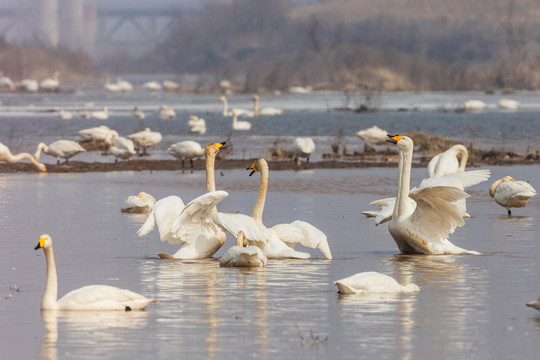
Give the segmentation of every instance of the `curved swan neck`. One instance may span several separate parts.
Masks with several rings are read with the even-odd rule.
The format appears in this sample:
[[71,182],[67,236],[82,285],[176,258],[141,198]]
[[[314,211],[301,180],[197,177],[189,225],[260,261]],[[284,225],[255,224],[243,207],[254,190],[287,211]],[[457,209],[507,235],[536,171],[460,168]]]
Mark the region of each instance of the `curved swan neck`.
[[223,98],[223,112],[223,116],[227,116],[228,112],[228,102],[226,98],[224,96]]
[[268,167],[267,162],[263,159],[259,159],[258,162],[259,169],[261,176],[259,189],[256,201],[251,215],[255,220],[258,223],[262,224],[262,218],[265,202],[268,184]]
[[260,114],[259,101],[258,99],[254,99],[254,117],[259,117]]
[[44,143],[39,143],[35,155],[34,153],[34,158],[38,160],[40,157],[41,152],[44,151],[46,154],[48,151],[48,146]]
[[454,147],[456,155],[461,155],[460,162],[460,164],[457,172],[464,172],[465,170],[468,159],[468,150],[462,145],[455,145]]
[[12,156],[7,158],[6,161],[10,163],[15,163],[23,159],[26,159],[33,163],[39,170],[44,171],[45,166],[34,159],[34,157],[27,153],[20,153],[16,155],[12,155]]
[[508,181],[506,177],[504,178],[502,178],[496,181],[490,186],[489,191],[489,195],[492,197],[494,197],[496,190],[500,184],[505,183],[503,182],[508,182],[509,180]]
[[58,290],[57,276],[55,263],[53,251],[52,247],[47,247],[49,248],[44,248],[44,250],[46,261],[47,273],[46,286],[41,305],[41,309],[47,310],[50,309],[55,309],[57,304],[57,288]]
[[396,199],[396,203],[394,208],[393,217],[396,221],[399,220],[399,216],[404,213],[408,204],[406,198],[408,197],[410,189],[410,176],[412,160],[412,156],[413,148],[405,150],[400,149],[400,161],[398,169],[399,173],[398,178],[398,193]]

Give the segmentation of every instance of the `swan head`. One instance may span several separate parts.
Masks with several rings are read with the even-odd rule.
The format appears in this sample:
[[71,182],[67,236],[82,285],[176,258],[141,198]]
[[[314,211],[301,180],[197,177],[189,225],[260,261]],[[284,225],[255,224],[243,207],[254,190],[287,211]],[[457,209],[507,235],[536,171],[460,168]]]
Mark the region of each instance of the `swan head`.
[[138,198],[141,199],[146,198],[151,199],[154,203],[156,202],[155,198],[151,195],[147,193],[143,192],[141,192],[138,194]]
[[260,100],[259,96],[257,95],[253,95],[252,97],[252,101],[259,102]]
[[261,164],[266,163],[266,160],[262,158],[260,158],[252,163],[251,166],[246,169],[247,170],[252,170],[249,175],[250,176],[252,176],[254,173],[262,171],[261,170]]
[[52,238],[47,234],[43,234],[41,235],[40,235],[37,246],[36,245],[35,250],[37,250],[41,248],[46,249],[52,247]]
[[414,145],[412,139],[406,136],[395,135],[391,135],[387,134],[387,136],[391,139],[387,139],[386,141],[394,144],[397,144],[400,149],[407,150],[412,149]]
[[205,155],[212,155],[214,156],[225,146],[226,142],[221,142],[223,143],[211,143],[206,146],[205,151]]
[[514,180],[511,176],[506,176],[496,181],[490,186],[489,193],[491,197],[494,197],[497,187],[501,184],[507,182],[515,182],[515,178]]
[[224,102],[225,101],[225,97],[224,96],[220,96],[218,100],[221,102]]

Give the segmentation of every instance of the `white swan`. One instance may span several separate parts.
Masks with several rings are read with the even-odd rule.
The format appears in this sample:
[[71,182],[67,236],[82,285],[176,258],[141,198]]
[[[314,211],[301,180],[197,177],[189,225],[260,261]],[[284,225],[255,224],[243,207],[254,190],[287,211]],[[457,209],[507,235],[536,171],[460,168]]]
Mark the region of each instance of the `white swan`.
[[167,91],[173,91],[179,88],[179,84],[176,82],[169,80],[165,80],[162,82],[163,88]]
[[4,75],[3,71],[0,71],[0,88],[7,88],[11,90],[15,90],[15,86],[12,80],[8,77]]
[[121,213],[135,213],[137,214],[148,213],[152,211],[156,202],[156,200],[153,196],[149,194],[144,192],[140,192],[136,197],[132,195],[127,198],[121,207]]
[[91,118],[99,119],[101,120],[105,120],[109,118],[108,109],[107,105],[102,108],[102,110],[98,110],[91,112]]
[[16,155],[12,154],[7,146],[1,143],[0,144],[0,160],[9,163],[14,163],[18,162],[23,159],[27,159],[28,160],[41,171],[46,172],[46,168],[44,164],[40,163],[29,154],[27,153],[20,153]]
[[61,119],[65,120],[69,120],[73,118],[73,114],[69,111],[65,110],[60,110],[58,114],[58,117]]
[[[428,164],[428,169],[429,177],[440,177],[447,174],[451,173],[464,172],[465,170],[468,158],[468,152],[465,146],[458,144],[451,147],[447,150],[433,157]],[[461,158],[458,164],[458,157]]]
[[259,109],[260,103],[260,99],[258,95],[253,95],[252,100],[254,103],[254,117],[258,117],[261,115],[274,116],[283,114],[283,110],[278,108],[268,107],[263,108]]
[[158,111],[159,113],[159,118],[163,120],[176,118],[176,114],[175,110],[165,105],[161,105]]
[[189,159],[192,169],[194,168],[193,159],[203,156],[205,152],[201,145],[195,141],[189,140],[184,141],[171,145],[168,149],[168,153],[182,161],[182,169],[186,168],[185,167],[185,160]]
[[48,78],[40,82],[40,88],[46,91],[58,91],[60,83],[59,80],[59,76],[61,75],[60,71],[56,71],[53,76],[52,78]]
[[87,118],[85,119],[91,118],[91,115],[89,111],[85,110],[80,110],[78,114],[79,117],[82,118]]
[[338,287],[339,293],[346,294],[358,294],[381,293],[410,293],[419,292],[420,288],[416,285],[411,283],[406,285],[399,284],[396,280],[389,276],[378,272],[361,272],[343,279],[335,281],[334,284]]
[[237,240],[236,245],[228,249],[224,255],[220,257],[219,262],[221,267],[263,267],[267,265],[267,259],[258,246],[248,246],[248,242],[243,232],[239,231],[237,235]]
[[128,135],[128,138],[133,141],[137,148],[143,148],[142,156],[147,154],[147,148],[157,145],[162,139],[162,134],[158,132],[153,131],[149,128],[145,128],[145,130]]
[[305,87],[299,86],[293,86],[288,89],[289,93],[294,94],[308,94],[313,92],[313,88],[310,86]]
[[61,158],[65,159],[66,163],[68,162],[68,159],[82,152],[86,151],[80,144],[74,141],[68,140],[58,140],[47,146],[45,143],[39,143],[36,151],[34,155],[35,161],[39,160],[42,151],[48,155],[53,156],[57,158],[57,163],[59,164]]
[[510,176],[506,176],[496,181],[490,186],[489,193],[496,203],[507,209],[509,215],[511,215],[511,208],[515,208],[524,207],[528,202],[531,197],[536,195],[535,189],[528,183],[524,181],[516,181]]
[[[414,143],[409,137],[397,135],[393,136],[389,135],[391,143],[397,144],[400,150],[399,154],[398,181],[398,193],[396,199],[396,203],[389,226],[389,231],[401,252],[403,253],[438,254],[478,254],[478,252],[465,250],[454,245],[446,238],[459,226],[463,226],[466,209],[457,200],[463,199],[469,196],[463,189],[489,179],[489,170],[481,170],[450,174],[443,177],[424,179],[418,189],[409,190],[412,158]],[[412,207],[409,198],[413,199],[416,203],[416,207]]]
[[224,103],[223,104],[223,109],[222,114],[224,117],[228,117],[233,116],[233,114],[232,110],[234,110],[235,111],[237,116],[255,117],[254,116],[254,112],[246,109],[235,108],[230,111],[228,109],[228,102],[226,97],[224,96],[220,96],[219,101]]
[[511,110],[517,110],[519,107],[519,102],[515,100],[505,98],[501,98],[497,103],[498,108],[502,109]]
[[81,130],[77,132],[83,139],[88,141],[95,140],[101,140],[101,141],[105,140],[106,136],[112,131],[110,128],[105,125],[101,125],[99,126]]
[[203,118],[199,118],[199,117],[195,115],[191,115],[188,120],[189,131],[192,133],[203,134],[207,133],[206,132],[206,122]]
[[365,142],[371,144],[376,144],[385,143],[387,138],[387,131],[384,130],[379,128],[379,127],[375,125],[370,128],[358,131],[355,135],[359,137]]
[[31,79],[23,79],[22,81],[17,84],[17,87],[23,90],[23,91],[32,92],[37,92],[39,89],[39,85],[38,81]]
[[119,136],[115,130],[111,130],[107,135],[104,140],[109,147],[109,151],[115,158],[115,162],[117,162],[119,158],[126,160],[130,158],[136,154],[134,142],[127,138]]
[[[377,226],[391,220],[394,209],[396,198],[392,197],[393,198],[388,198],[380,199],[373,201],[368,204],[371,206],[377,206],[381,208],[378,210],[373,210],[363,211],[362,214],[369,218],[375,218],[375,225]],[[409,202],[411,202],[411,206],[414,207],[416,206],[416,202],[410,198]]]
[[246,121],[239,121],[237,118],[237,114],[235,109],[233,109],[232,112],[233,119],[232,124],[232,129],[235,130],[250,130],[252,125],[251,124],[250,122]]
[[145,119],[146,116],[142,110],[138,109],[138,107],[134,107],[133,112],[132,110],[132,115],[136,118],[141,119]]
[[268,229],[263,223],[262,218],[267,191],[269,171],[267,162],[262,158],[255,161],[247,170],[252,170],[250,176],[256,172],[260,172],[261,176],[259,190],[251,216],[240,214],[233,214],[219,213],[214,216],[214,220],[234,236],[237,236],[238,232],[242,231],[251,244],[260,247],[264,255],[270,258],[293,258],[306,259],[310,257],[309,253],[299,252],[292,248],[298,243],[311,248],[319,248],[328,259],[332,258],[325,234],[314,226],[306,222],[297,220],[290,224],[280,224]]
[[487,105],[486,104],[486,103],[480,100],[472,99],[468,100],[464,103],[464,109],[467,111],[477,111],[485,109]]
[[129,82],[120,78],[117,79],[117,84],[120,90],[121,91],[125,92],[129,92],[133,90],[133,85]]
[[47,277],[45,290],[41,304],[41,310],[80,311],[120,311],[143,310],[149,305],[157,302],[157,300],[149,299],[135,292],[128,290],[106,285],[89,285],[69,292],[57,301],[57,291],[58,285],[56,269],[53,250],[52,238],[47,234],[42,234],[35,249],[43,248],[46,260],[47,272]]
[[155,81],[149,81],[140,86],[143,88],[141,89],[152,91],[158,91],[162,90],[162,86],[159,82]]
[[212,143],[205,146],[206,168],[206,193],[193,200],[184,207],[181,199],[175,195],[157,201],[147,220],[138,231],[138,236],[145,236],[157,225],[161,241],[167,241],[172,244],[184,244],[174,255],[159,253],[158,256],[163,259],[194,259],[211,257],[225,243],[226,235],[211,219],[217,211],[215,206],[229,194],[224,191],[216,191],[214,168],[216,155],[226,143]]
[[306,156],[306,163],[309,163],[309,159],[311,155],[315,152],[315,144],[311,138],[307,137],[297,137],[294,141],[292,149],[295,156],[294,160],[297,165],[301,165],[301,158]]
[[110,75],[107,75],[106,77],[106,81],[104,85],[104,87],[107,91],[112,92],[118,92],[122,91],[121,87],[118,81],[118,79],[116,83],[111,83],[110,80]]
[[537,310],[540,310],[540,297],[538,297],[538,298],[526,304],[526,306],[531,307]]

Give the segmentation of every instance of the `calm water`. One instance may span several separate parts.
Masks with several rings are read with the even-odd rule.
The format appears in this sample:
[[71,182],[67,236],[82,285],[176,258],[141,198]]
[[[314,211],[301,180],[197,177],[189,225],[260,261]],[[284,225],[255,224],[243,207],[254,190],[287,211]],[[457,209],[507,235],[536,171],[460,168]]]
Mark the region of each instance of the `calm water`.
[[[487,191],[492,181],[508,174],[539,187],[540,166],[493,167],[491,180],[469,189],[468,212],[473,216],[449,238],[457,245],[484,253],[479,256],[401,256],[385,225],[376,227],[359,213],[374,199],[395,195],[397,169],[360,169],[271,172],[264,222],[267,226],[302,218],[326,232],[335,259],[324,260],[321,253],[310,249],[311,260],[274,260],[264,269],[219,268],[217,258],[235,241],[230,237],[214,259],[195,261],[159,261],[156,252],[175,252],[178,246],[160,242],[156,230],[141,239],[135,233],[146,217],[119,213],[124,198],[144,190],[159,198],[176,193],[188,201],[204,192],[204,172],[131,172],[76,174],[0,174],[0,289],[3,293],[0,302],[0,352],[4,358],[86,359],[225,358],[361,358],[402,359],[427,358],[466,359],[535,358],[540,350],[540,313],[523,305],[540,295],[540,286],[537,279],[540,268],[539,226],[540,202],[534,197],[526,208],[515,209],[512,218],[490,198]],[[426,109],[412,113],[384,112],[372,114],[327,113],[320,96],[339,103],[339,95],[316,95],[310,100],[295,96],[282,103],[290,112],[286,119],[261,120],[260,127],[234,141],[235,150],[242,148],[242,141],[258,144],[276,137],[309,134],[328,140],[337,123],[353,132],[372,125],[375,118],[383,129],[393,124],[398,132],[424,129],[427,133],[446,134],[463,123],[494,143],[512,139],[516,143],[537,131],[534,94],[522,94],[520,100],[529,99],[529,107],[516,112],[500,112],[493,108],[478,114],[442,114],[431,111],[440,104],[455,103],[471,94],[421,95],[415,104]],[[45,260],[42,251],[33,251],[40,234],[47,232],[54,238],[60,296],[73,289],[90,284],[108,284],[133,290],[160,301],[141,313],[41,313],[39,307],[45,284]],[[0,142],[6,143],[5,132],[16,132],[20,147],[40,137],[51,138],[96,124],[95,120],[58,120],[53,114],[36,111],[47,104],[77,107],[95,95],[52,95],[46,103],[43,96],[1,95],[5,106],[0,116]],[[332,282],[361,271],[378,271],[420,286],[421,293],[386,296],[340,296]],[[251,213],[258,186],[258,177],[241,170],[227,170],[217,177],[217,187],[230,193],[218,207],[219,211]],[[193,97],[193,105],[177,105],[186,109],[181,120],[159,121],[156,116],[143,122],[170,130],[169,140],[186,137],[184,124],[188,114],[196,111],[219,124],[220,116],[205,111],[219,111],[212,96]],[[119,112],[108,121],[127,132],[143,124],[130,118],[129,111],[139,95],[100,96]],[[414,95],[397,95],[385,104],[414,104]],[[209,125],[205,140],[223,135],[217,127]],[[413,186],[426,175],[425,169],[413,169]],[[156,108],[163,99],[145,100],[145,106]],[[278,105],[278,97],[271,97],[270,107]],[[310,334],[324,341],[315,344]]]

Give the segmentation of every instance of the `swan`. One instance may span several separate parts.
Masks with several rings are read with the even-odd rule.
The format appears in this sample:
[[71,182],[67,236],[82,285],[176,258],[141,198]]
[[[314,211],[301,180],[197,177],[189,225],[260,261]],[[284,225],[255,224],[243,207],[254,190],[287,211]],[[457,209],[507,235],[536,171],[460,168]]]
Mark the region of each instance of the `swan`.
[[191,115],[188,120],[188,125],[191,133],[204,134],[206,133],[206,123],[204,119],[194,115]]
[[115,162],[117,162],[119,158],[126,160],[130,158],[136,154],[134,142],[127,138],[119,136],[115,130],[111,130],[107,135],[104,140],[109,147],[109,151],[115,158]]
[[263,267],[267,265],[267,259],[258,246],[248,246],[248,242],[243,232],[239,231],[237,235],[237,240],[236,245],[228,249],[224,255],[220,257],[219,262],[220,266],[225,267]]
[[[440,254],[479,254],[478,252],[465,250],[454,245],[446,238],[454,231],[456,227],[464,225],[463,217],[467,211],[461,203],[455,201],[470,197],[463,189],[489,179],[489,170],[480,170],[451,174],[438,178],[432,178],[424,179],[418,188],[409,191],[412,158],[414,143],[409,137],[396,135],[392,136],[388,135],[391,143],[397,144],[399,148],[398,185],[398,192],[391,221],[388,228],[401,253]],[[410,198],[416,202],[416,207],[411,206]]]
[[78,114],[80,116],[78,117],[89,119],[87,118],[91,118],[91,113],[86,110],[80,110]]
[[30,92],[37,92],[39,89],[39,84],[36,80],[28,79],[23,79],[22,81],[17,84],[17,87],[25,91]]
[[68,159],[82,152],[86,151],[80,144],[74,141],[68,140],[58,140],[47,146],[45,143],[39,143],[36,151],[34,155],[35,160],[38,161],[40,157],[42,151],[48,155],[53,156],[57,158],[57,164],[59,164],[61,158],[65,159],[66,164],[68,161]]
[[526,304],[526,306],[531,307],[537,310],[540,310],[540,297],[538,297],[538,298]]
[[501,98],[497,103],[498,108],[502,109],[513,110],[517,110],[519,107],[519,102],[515,100],[505,98]]
[[8,77],[4,75],[3,71],[0,71],[0,88],[7,88],[11,90],[14,90],[15,88],[13,81]]
[[137,108],[139,107],[134,107],[132,113],[135,118],[141,119],[145,119],[145,115],[143,111],[139,109]]
[[223,104],[223,109],[222,114],[224,117],[228,117],[233,116],[233,114],[232,110],[234,110],[235,111],[237,116],[255,117],[254,116],[254,112],[246,109],[243,109],[235,108],[230,111],[228,109],[228,102],[226,97],[224,96],[220,96],[219,101],[224,103]]
[[12,154],[7,146],[1,143],[0,144],[0,160],[9,163],[14,163],[18,162],[23,159],[26,159],[33,163],[40,171],[46,172],[46,168],[44,164],[40,163],[36,160],[30,154],[26,153],[20,153],[16,155]]
[[160,119],[164,120],[167,119],[172,119],[176,118],[176,112],[171,108],[165,105],[161,105],[158,111]]
[[525,207],[531,197],[536,195],[535,189],[528,183],[524,181],[516,181],[510,176],[506,176],[496,181],[490,186],[489,193],[496,203],[507,209],[509,215],[511,215],[511,208]]
[[231,110],[233,118],[232,125],[232,129],[235,130],[250,130],[251,128],[251,123],[247,121],[239,121],[237,118],[237,114],[235,109]]
[[259,109],[260,103],[260,99],[258,95],[253,95],[252,100],[254,103],[254,117],[258,117],[261,115],[273,116],[277,115],[281,115],[283,114],[283,110],[281,109],[269,107],[264,107],[266,108]]
[[172,244],[184,244],[174,255],[159,253],[158,256],[163,259],[195,259],[211,257],[224,243],[227,235],[212,221],[212,217],[217,211],[215,206],[229,194],[224,191],[215,191],[215,182],[214,166],[216,155],[226,143],[212,143],[205,146],[206,182],[206,194],[200,196],[193,200],[184,207],[183,201],[177,196],[170,196],[157,201],[148,218],[137,232],[138,236],[145,236],[157,225],[161,241],[167,241]]
[[486,108],[486,103],[480,100],[472,99],[471,100],[467,100],[464,104],[464,109],[467,111],[475,111],[482,110]]
[[185,162],[186,158],[190,160],[191,168],[194,169],[193,159],[203,156],[205,152],[201,145],[195,141],[189,140],[184,141],[171,145],[168,149],[168,153],[176,158],[181,159],[182,163],[182,169],[184,169]]
[[341,294],[358,294],[381,293],[410,293],[419,292],[420,288],[415,284],[411,283],[406,285],[401,285],[393,278],[387,275],[377,272],[370,271],[372,272],[362,272],[334,282]]
[[307,94],[312,92],[313,90],[314,89],[310,86],[305,87],[299,86],[293,86],[288,89],[289,93],[296,94]]
[[137,196],[129,196],[126,200],[121,207],[121,213],[136,213],[138,214],[151,212],[154,207],[156,200],[153,196],[149,194],[144,192],[140,192]]
[[46,91],[58,91],[59,87],[59,76],[61,75],[60,71],[56,71],[53,76],[52,78],[48,78],[40,82],[40,88]]
[[[464,172],[465,170],[468,158],[468,152],[465,146],[458,144],[451,147],[447,150],[433,157],[428,164],[428,171],[429,177],[440,177],[447,174],[451,173]],[[458,157],[460,157],[460,160],[458,164]]]
[[298,137],[294,139],[293,147],[293,151],[295,155],[294,162],[299,166],[301,162],[301,157],[306,157],[306,163],[309,163],[309,159],[311,155],[315,152],[315,144],[311,138],[307,137]]
[[251,244],[260,247],[264,255],[268,258],[291,258],[306,259],[310,257],[309,253],[299,252],[293,249],[295,243],[300,243],[305,246],[313,248],[318,247],[328,259],[332,258],[325,234],[314,226],[306,222],[297,220],[290,224],[280,224],[268,229],[263,223],[262,219],[268,184],[268,165],[265,159],[260,158],[253,163],[247,170],[251,170],[250,176],[259,171],[261,175],[259,190],[251,216],[240,214],[217,213],[214,217],[215,222],[221,226],[234,236],[237,236],[238,232],[242,231]]
[[89,285],[69,292],[57,301],[57,291],[58,285],[56,269],[53,251],[53,247],[52,238],[47,234],[42,234],[36,247],[35,250],[42,248],[45,254],[47,269],[47,277],[45,290],[41,304],[41,310],[80,311],[120,311],[143,310],[149,305],[158,301],[156,300],[147,298],[135,292],[128,290],[106,285]]
[[375,125],[370,128],[358,131],[355,135],[359,137],[365,142],[370,144],[374,144],[385,143],[387,138],[387,131],[381,129]]
[[[369,218],[375,218],[375,225],[377,226],[381,224],[391,220],[394,209],[396,198],[392,197],[393,198],[388,198],[380,199],[373,201],[368,204],[371,206],[376,206],[380,207],[380,210],[376,211],[375,210],[363,211],[362,214]],[[416,202],[409,198],[410,206],[416,207]]]
[[69,111],[65,110],[60,110],[58,114],[58,117],[61,119],[65,120],[69,120],[73,118],[73,114]]
[[105,120],[109,118],[108,112],[108,108],[109,107],[105,106],[101,109],[103,110],[99,110],[91,112],[91,118],[99,119],[101,120]]
[[106,82],[104,86],[105,89],[110,92],[118,92],[122,91],[120,84],[119,85],[118,81],[115,83],[111,83],[110,81],[110,77],[108,74],[106,77]]
[[152,131],[148,128],[145,128],[145,130],[128,135],[128,139],[132,140],[137,147],[143,148],[142,156],[147,154],[147,148],[157,145],[162,139],[162,134],[158,132]]
[[165,80],[162,82],[163,88],[167,91],[171,91],[175,90],[179,88],[179,84],[176,82],[169,80]]
[[77,132],[83,139],[87,141],[96,140],[101,140],[101,141],[105,140],[106,136],[112,131],[110,128],[105,125],[101,125],[99,126],[81,130]]
[[133,85],[129,82],[120,78],[117,79],[117,84],[120,91],[127,92],[129,92],[133,90]]
[[158,91],[162,90],[162,86],[159,82],[155,81],[151,81],[144,83],[141,87],[143,88],[141,89],[152,91]]

